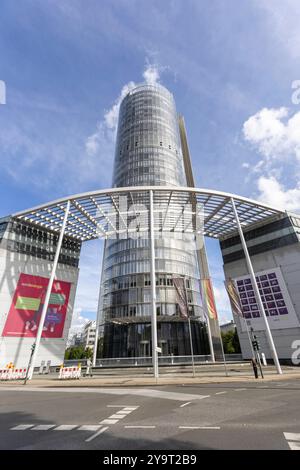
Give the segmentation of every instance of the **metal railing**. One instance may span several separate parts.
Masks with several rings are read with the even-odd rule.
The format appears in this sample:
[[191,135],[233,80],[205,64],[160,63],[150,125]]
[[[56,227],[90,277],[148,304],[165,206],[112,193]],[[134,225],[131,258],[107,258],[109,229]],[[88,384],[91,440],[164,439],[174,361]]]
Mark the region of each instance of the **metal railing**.
[[[118,368],[119,367],[152,367],[152,359],[151,355],[146,357],[136,357],[116,358],[112,358],[96,359],[96,367]],[[159,365],[162,366],[191,365],[191,356],[174,356],[170,355],[168,356],[159,356],[158,361]],[[213,364],[210,355],[195,355],[194,360],[195,364]],[[229,354],[225,356],[226,361],[233,362],[238,362],[243,361],[242,354]],[[86,359],[75,359],[73,360],[67,360],[63,362],[65,366],[74,366],[81,362],[82,367],[86,365]]]

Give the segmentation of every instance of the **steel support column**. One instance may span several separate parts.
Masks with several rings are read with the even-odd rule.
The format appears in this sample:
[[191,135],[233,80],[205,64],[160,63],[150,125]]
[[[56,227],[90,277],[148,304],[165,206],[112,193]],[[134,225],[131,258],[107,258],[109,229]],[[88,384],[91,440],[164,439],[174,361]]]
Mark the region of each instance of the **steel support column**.
[[150,268],[151,290],[151,304],[152,308],[151,317],[152,339],[152,355],[153,369],[154,377],[158,378],[159,374],[158,367],[158,362],[157,339],[157,323],[156,300],[156,286],[155,263],[155,256],[154,233],[154,224],[153,201],[153,192],[151,189],[149,192],[149,201],[150,209],[149,213],[150,217],[149,224],[150,222],[150,229],[149,233],[150,237]]
[[34,351],[32,355],[30,368],[27,375],[28,379],[32,379],[36,359],[38,352],[40,344],[42,334],[45,320],[49,304],[50,297],[55,276],[58,262],[61,248],[65,230],[69,213],[70,207],[70,202],[68,199],[67,205],[65,209],[65,213],[60,233],[52,268],[50,278],[48,284],[44,303],[42,311],[38,329],[37,334],[35,341],[33,345]]
[[267,318],[257,283],[255,275],[244,236],[236,208],[235,203],[233,198],[231,198],[231,202],[236,222],[242,245],[245,256],[248,269],[251,279],[256,298],[259,308],[261,314],[265,324],[267,337],[268,339],[269,345],[278,374],[282,374],[282,370],[279,362],[278,357],[273,339]]
[[105,251],[106,241],[105,239],[103,246],[102,262],[101,271],[100,285],[99,292],[98,306],[96,322],[95,337],[93,355],[93,367],[97,366],[96,365],[97,354],[99,335],[99,329],[101,325],[100,322],[101,314],[103,310],[103,306],[102,299],[103,294],[104,274],[104,269]]

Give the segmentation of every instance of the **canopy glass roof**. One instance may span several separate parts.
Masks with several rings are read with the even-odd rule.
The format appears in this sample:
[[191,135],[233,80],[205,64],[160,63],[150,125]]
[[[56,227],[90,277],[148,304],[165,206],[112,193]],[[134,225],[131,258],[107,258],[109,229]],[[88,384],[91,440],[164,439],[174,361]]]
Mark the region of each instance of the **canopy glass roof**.
[[234,200],[242,227],[247,230],[270,219],[280,218],[284,215],[284,211],[250,199],[227,193],[205,189],[174,187],[144,187],[136,187],[107,189],[79,194],[60,199],[26,210],[13,214],[13,216],[32,223],[40,227],[55,231],[60,231],[63,221],[67,200],[71,203],[65,234],[78,240],[85,241],[97,238],[124,238],[133,232],[148,232],[149,211],[150,203],[150,191],[153,191],[154,230],[162,232],[200,232],[206,236],[218,239],[223,239],[235,233],[237,229],[231,202],[231,197]]

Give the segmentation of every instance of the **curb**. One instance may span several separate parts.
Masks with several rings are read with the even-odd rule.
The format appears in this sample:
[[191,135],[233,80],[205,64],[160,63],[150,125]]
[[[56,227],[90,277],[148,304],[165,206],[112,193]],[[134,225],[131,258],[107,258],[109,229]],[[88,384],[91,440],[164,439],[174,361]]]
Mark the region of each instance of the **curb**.
[[[89,378],[74,379],[60,380],[56,378],[46,380],[38,379],[33,379],[25,386],[28,387],[40,388],[49,387],[56,388],[67,387],[78,388],[87,387],[91,388],[108,387],[124,387],[147,386],[181,385],[214,384],[221,384],[241,382],[249,382],[249,384],[253,384],[276,381],[296,380],[300,380],[300,372],[288,373],[281,375],[275,374],[265,375],[263,379],[256,379],[252,376],[224,377],[176,377],[172,378],[162,377],[156,380],[153,378],[140,379],[136,378],[118,378],[107,380],[99,378]],[[23,381],[10,381],[0,383],[1,388],[12,385],[23,384]]]

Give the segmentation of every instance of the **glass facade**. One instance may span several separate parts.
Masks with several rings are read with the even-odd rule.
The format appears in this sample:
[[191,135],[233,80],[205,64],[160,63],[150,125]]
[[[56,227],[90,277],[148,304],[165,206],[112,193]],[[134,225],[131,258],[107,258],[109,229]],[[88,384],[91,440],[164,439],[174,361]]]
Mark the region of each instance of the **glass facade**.
[[[53,261],[55,256],[59,235],[49,230],[38,228],[32,224],[11,218],[9,219],[0,219],[0,246],[10,252],[23,254],[29,257],[42,259],[49,261]],[[81,247],[81,242],[66,236],[64,236],[59,258],[59,263],[78,268]]]
[[[186,186],[186,183],[175,102],[171,93],[161,85],[140,85],[129,92],[123,100],[120,107],[114,166],[113,187],[148,186]],[[105,324],[103,353],[104,357],[134,357],[151,355],[151,295],[150,272],[150,249],[148,236],[144,236],[106,241],[99,307],[100,324]],[[195,247],[188,243],[175,233],[158,233],[155,242],[155,260],[158,328],[158,343],[162,348],[162,354],[190,355],[190,347],[187,321],[180,317],[173,280],[174,275],[184,277],[189,307],[189,312],[192,318],[192,330],[195,354],[209,354],[209,350],[205,325],[202,320],[202,311],[200,295],[199,275]],[[129,206],[136,207],[141,203],[148,204],[140,195],[133,192]]]
[[[289,217],[288,216],[264,225],[263,225],[244,233],[245,238],[250,256],[255,255],[293,244],[298,243],[299,239],[299,231],[298,227],[300,226],[298,219]],[[245,258],[239,235],[220,241],[220,245],[222,253],[224,264],[226,264]]]

